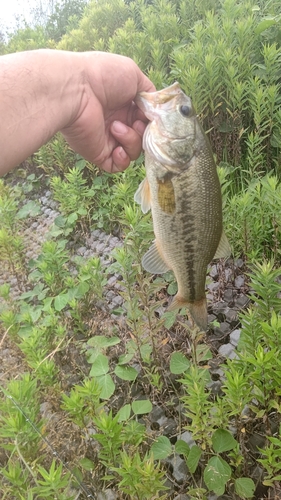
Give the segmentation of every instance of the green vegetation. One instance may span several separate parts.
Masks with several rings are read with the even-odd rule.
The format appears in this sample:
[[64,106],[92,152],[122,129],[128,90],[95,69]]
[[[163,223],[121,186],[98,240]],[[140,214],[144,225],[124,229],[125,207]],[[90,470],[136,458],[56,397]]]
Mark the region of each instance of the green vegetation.
[[[234,257],[242,259],[247,272],[248,308],[240,313],[241,335],[236,351],[237,357],[220,365],[222,385],[216,394],[212,388],[212,368],[217,352],[210,341],[191,328],[185,317],[163,312],[161,308],[175,292],[175,282],[169,273],[156,279],[146,274],[141,267],[141,258],[153,238],[150,215],[142,215],[132,196],[144,174],[142,158],[123,173],[115,176],[104,174],[70,150],[60,135],[39,150],[24,168],[19,168],[0,182],[0,251],[3,270],[14,278],[14,282],[2,282],[0,289],[1,346],[13,351],[18,368],[10,367],[0,389],[0,475],[4,499],[75,499],[80,494],[93,499],[99,490],[112,489],[123,499],[170,499],[183,492],[193,499],[206,500],[211,493],[244,499],[280,496],[281,403],[280,234],[281,221],[280,150],[281,139],[280,86],[281,69],[280,4],[279,0],[238,2],[234,0],[115,0],[86,2],[78,1],[58,3],[47,22],[18,30],[1,47],[2,53],[44,47],[72,50],[105,50],[132,56],[160,89],[177,79],[186,93],[191,96],[209,137],[218,163],[223,195],[225,229],[233,248]],[[38,255],[27,256],[31,245],[25,231],[42,216],[42,206],[37,201],[40,190],[50,189],[59,211],[43,242],[38,242]],[[112,251],[106,267],[102,263],[102,256],[77,256],[76,251],[96,229],[121,235],[123,244]],[[112,277],[116,280],[122,302],[109,307],[108,294]],[[186,469],[185,477],[176,486],[170,469],[180,461]],[[160,407],[162,416],[176,424],[170,433],[152,417]]]

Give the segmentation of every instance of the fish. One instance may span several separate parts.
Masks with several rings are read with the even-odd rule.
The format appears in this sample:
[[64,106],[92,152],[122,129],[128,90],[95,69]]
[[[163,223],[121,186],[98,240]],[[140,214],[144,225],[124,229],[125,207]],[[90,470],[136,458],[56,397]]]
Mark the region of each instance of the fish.
[[222,225],[222,200],[220,184],[214,159],[209,141],[199,121],[191,100],[181,89],[176,81],[173,85],[156,92],[141,92],[136,95],[135,102],[149,120],[143,136],[143,148],[145,152],[145,164],[146,176],[135,193],[134,200],[141,205],[142,212],[147,213],[151,208],[155,240],[142,259],[142,267],[150,273],[160,274],[173,270],[178,286],[178,291],[167,310],[172,311],[185,307],[200,330],[207,331],[207,306],[205,289],[207,266],[213,259],[230,257],[231,249]]

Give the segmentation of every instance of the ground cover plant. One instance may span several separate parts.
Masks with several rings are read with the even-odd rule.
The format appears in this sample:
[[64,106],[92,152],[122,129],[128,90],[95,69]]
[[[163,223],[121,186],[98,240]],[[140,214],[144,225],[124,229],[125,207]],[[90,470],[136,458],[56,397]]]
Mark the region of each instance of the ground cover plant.
[[[0,183],[0,241],[2,266],[0,290],[1,351],[0,398],[0,464],[1,490],[3,499],[74,499],[78,498],[113,499],[196,499],[279,498],[281,473],[280,338],[281,332],[280,211],[280,2],[192,1],[144,0],[129,1],[113,0],[106,2],[92,2],[60,33],[42,26],[17,32],[2,48],[6,52],[37,46],[40,31],[40,45],[75,50],[108,50],[132,55],[159,88],[178,79],[184,90],[191,95],[210,138],[219,167],[223,196],[225,229],[233,248],[233,260],[210,264],[207,283],[210,329],[204,337],[189,322],[184,311],[179,316],[165,312],[169,297],[177,292],[171,272],[159,277],[147,275],[141,267],[141,258],[153,238],[150,214],[142,215],[132,198],[144,174],[143,157],[122,174],[111,176],[104,174],[70,150],[59,135]],[[52,41],[46,33],[56,33]]]

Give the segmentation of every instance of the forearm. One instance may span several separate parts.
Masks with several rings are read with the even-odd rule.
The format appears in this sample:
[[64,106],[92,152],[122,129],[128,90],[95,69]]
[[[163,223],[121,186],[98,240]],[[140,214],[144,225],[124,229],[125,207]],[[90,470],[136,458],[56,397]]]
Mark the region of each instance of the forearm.
[[44,144],[58,131],[69,125],[76,117],[83,105],[83,99],[87,100],[87,88],[83,76],[83,69],[78,54],[60,51],[38,50],[29,52],[0,56],[0,175],[17,165]]

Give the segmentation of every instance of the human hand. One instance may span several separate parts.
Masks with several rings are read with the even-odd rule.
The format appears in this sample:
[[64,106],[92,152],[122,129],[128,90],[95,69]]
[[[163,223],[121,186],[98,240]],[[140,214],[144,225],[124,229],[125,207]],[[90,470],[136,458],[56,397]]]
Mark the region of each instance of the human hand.
[[79,108],[75,110],[75,117],[71,123],[61,131],[72,148],[86,158],[108,172],[117,172],[126,169],[131,161],[139,157],[142,145],[142,138],[147,122],[146,118],[133,101],[137,93],[143,91],[155,91],[154,85],[140,70],[133,60],[126,57],[113,54],[98,52],[78,54],[83,59],[84,75],[84,89]]

